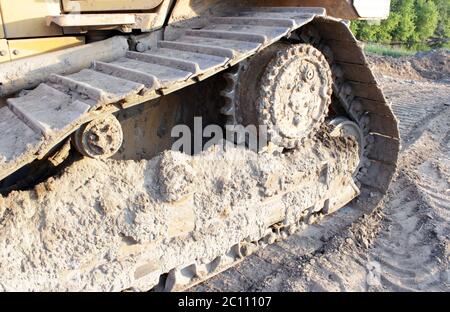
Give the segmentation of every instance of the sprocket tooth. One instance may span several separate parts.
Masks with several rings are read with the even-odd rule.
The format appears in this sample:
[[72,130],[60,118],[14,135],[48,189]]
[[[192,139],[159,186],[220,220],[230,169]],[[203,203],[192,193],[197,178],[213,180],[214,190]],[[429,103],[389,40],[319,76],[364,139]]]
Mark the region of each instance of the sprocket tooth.
[[334,63],[334,55],[331,48],[327,45],[322,43],[320,49],[324,56],[327,61],[332,64]]
[[238,72],[228,72],[223,75],[225,79],[226,79],[229,84],[233,84],[237,82],[239,74]]
[[235,92],[234,88],[229,87],[231,88],[226,88],[226,89],[221,91],[220,94],[221,96],[231,100],[232,102],[235,97],[236,92]]
[[368,135],[369,135],[370,129],[370,116],[366,113],[367,114],[363,114],[359,115],[361,116],[359,120],[360,126],[365,134]]
[[231,104],[229,104],[225,105],[225,106],[221,108],[221,112],[223,115],[230,116],[234,115],[235,111],[235,107]]

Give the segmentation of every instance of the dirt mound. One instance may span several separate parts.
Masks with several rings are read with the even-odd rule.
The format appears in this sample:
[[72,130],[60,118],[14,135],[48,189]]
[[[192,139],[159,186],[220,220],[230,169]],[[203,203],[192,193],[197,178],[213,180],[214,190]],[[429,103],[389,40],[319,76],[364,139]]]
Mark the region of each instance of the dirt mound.
[[377,76],[390,76],[390,77],[407,79],[416,80],[422,80],[423,78],[416,70],[413,66],[411,62],[408,58],[398,58],[382,56],[371,54],[370,53],[367,57],[372,69]]
[[422,52],[415,55],[411,60],[412,65],[415,69],[424,78],[437,80],[450,79],[450,65],[449,61],[450,55],[450,51],[446,50],[435,50],[428,52]]
[[446,50],[435,50],[427,52],[420,52],[413,56],[403,57],[397,58],[385,56],[380,56],[372,54],[368,54],[368,60],[374,70],[375,74],[405,79],[418,80],[428,79],[435,80],[445,80],[450,79],[450,64],[449,66],[450,51]]

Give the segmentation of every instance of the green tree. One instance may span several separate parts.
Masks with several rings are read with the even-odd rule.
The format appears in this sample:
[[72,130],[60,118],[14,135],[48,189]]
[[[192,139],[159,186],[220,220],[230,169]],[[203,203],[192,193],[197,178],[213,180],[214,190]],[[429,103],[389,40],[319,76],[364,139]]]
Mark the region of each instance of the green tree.
[[357,37],[361,40],[366,41],[373,42],[377,40],[379,30],[379,26],[373,23],[371,23],[363,21],[359,21],[354,23],[354,27],[353,29],[357,31]]
[[448,39],[450,35],[450,0],[391,0],[391,13],[388,19],[376,24],[364,21],[357,21],[352,24],[352,29],[359,40],[384,43],[401,42],[413,42],[424,41],[430,38]]
[[450,0],[433,0],[433,1],[436,5],[438,13],[438,24],[435,35],[439,38],[447,38],[447,40],[450,36]]
[[414,41],[423,41],[433,36],[434,35],[438,25],[439,13],[436,5],[433,1],[425,0],[417,0],[415,10],[416,10],[415,27],[416,28],[413,37]]
[[400,15],[396,12],[392,12],[389,18],[381,22],[379,29],[377,33],[377,42],[385,43],[389,43],[392,41],[393,37],[393,33],[398,26],[400,22]]
[[398,24],[396,28],[392,32],[392,36],[393,40],[397,41],[404,42],[412,41],[414,37],[415,28],[415,0],[398,0],[393,3],[392,7],[394,11],[398,13]]

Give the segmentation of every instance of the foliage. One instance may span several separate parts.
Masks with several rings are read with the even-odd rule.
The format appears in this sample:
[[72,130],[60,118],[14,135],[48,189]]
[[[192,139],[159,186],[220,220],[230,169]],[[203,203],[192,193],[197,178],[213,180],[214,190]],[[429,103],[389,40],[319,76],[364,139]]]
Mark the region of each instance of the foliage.
[[417,7],[415,21],[415,26],[416,30],[413,35],[413,39],[416,41],[423,41],[429,38],[434,35],[437,29],[438,25],[439,14],[437,8],[436,4],[432,1],[422,0],[417,0],[416,5]]
[[432,38],[437,39],[448,39],[450,32],[450,0],[391,0],[391,12],[390,17],[386,20],[376,23],[368,21],[357,21],[351,24],[352,29],[356,35],[360,40],[371,42],[386,43],[399,42],[403,43],[422,42]]

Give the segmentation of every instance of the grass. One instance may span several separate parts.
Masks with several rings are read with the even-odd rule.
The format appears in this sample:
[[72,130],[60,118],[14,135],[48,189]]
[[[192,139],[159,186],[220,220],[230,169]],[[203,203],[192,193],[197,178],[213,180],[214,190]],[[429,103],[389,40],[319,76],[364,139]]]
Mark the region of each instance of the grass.
[[399,47],[395,47],[386,45],[370,43],[366,43],[364,48],[366,53],[371,53],[379,55],[394,57],[399,58],[397,57],[410,56],[415,55],[417,51],[405,48]]

